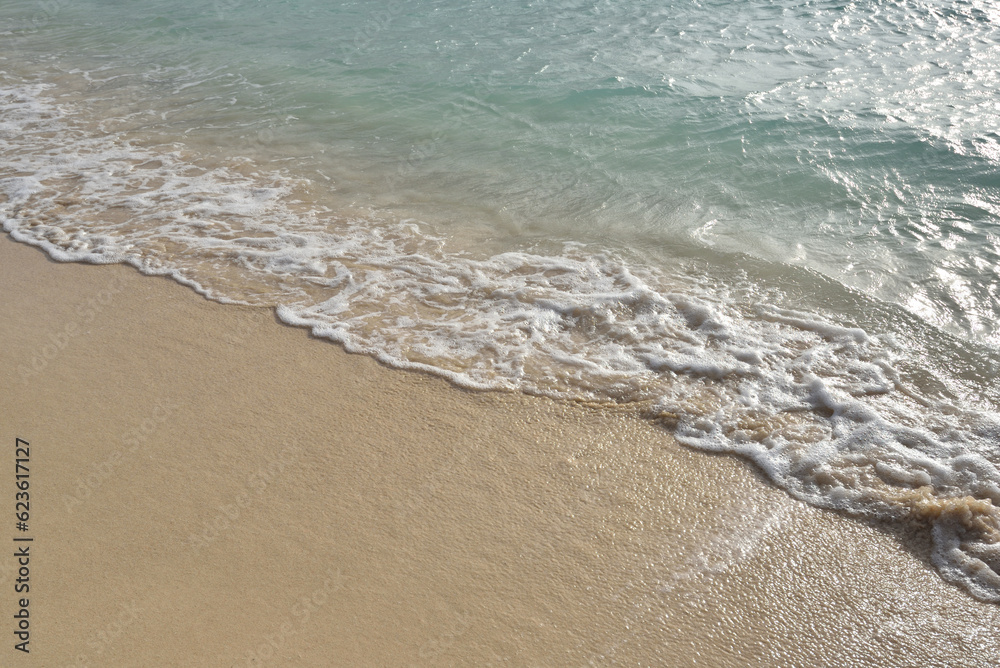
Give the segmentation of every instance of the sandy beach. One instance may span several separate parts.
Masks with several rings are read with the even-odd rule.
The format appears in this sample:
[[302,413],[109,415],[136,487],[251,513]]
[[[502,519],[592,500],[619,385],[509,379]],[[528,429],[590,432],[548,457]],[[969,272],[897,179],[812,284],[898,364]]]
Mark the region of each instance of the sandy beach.
[[[8,555],[0,561],[0,609],[7,625],[2,666],[381,666],[414,665],[993,666],[1000,662],[997,609],[944,582],[927,561],[923,540],[808,507],[768,484],[748,463],[688,450],[662,431],[629,415],[520,395],[463,391],[436,377],[391,369],[279,322],[270,310],[218,305],[167,279],[145,277],[129,267],[62,264],[5,237],[0,242],[1,436],[7,447]],[[30,519],[26,533],[15,530],[15,441],[17,437],[30,443]],[[15,546],[30,545],[30,593],[17,594]],[[29,598],[29,654],[16,650],[19,598]]]

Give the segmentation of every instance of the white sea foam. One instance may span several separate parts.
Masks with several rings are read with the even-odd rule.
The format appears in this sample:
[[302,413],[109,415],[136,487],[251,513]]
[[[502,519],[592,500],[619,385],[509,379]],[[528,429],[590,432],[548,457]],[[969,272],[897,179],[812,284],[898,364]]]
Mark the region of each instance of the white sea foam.
[[0,175],[2,225],[15,239],[42,247],[57,260],[99,263],[125,262],[148,274],[170,275],[215,299],[273,306],[281,319],[398,367],[429,370],[470,388],[506,389],[600,403],[627,404],[673,431],[682,442],[703,449],[741,454],[754,460],[776,484],[810,503],[892,521],[915,521],[931,525],[937,563],[943,575],[983,599],[1000,601],[1000,531],[996,506],[1000,504],[1000,423],[995,415],[932,398],[898,372],[910,353],[890,337],[832,321],[822,315],[732,299],[726,289],[698,276],[628,262],[616,254],[569,241],[556,253],[525,249],[479,254],[429,232],[422,223],[340,215],[298,179],[236,159],[206,159],[180,144],[142,146],[121,135],[102,133],[73,103],[54,100],[43,85],[10,84],[0,88],[0,149],[7,158]]

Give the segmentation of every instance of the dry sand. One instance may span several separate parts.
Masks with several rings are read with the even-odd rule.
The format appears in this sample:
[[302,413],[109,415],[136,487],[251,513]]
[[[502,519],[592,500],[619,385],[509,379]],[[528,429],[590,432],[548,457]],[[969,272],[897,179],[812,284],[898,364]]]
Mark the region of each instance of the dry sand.
[[[770,486],[744,461],[687,450],[658,429],[628,416],[519,395],[466,392],[432,376],[394,370],[278,323],[268,310],[218,305],[169,280],[144,277],[129,267],[53,263],[39,250],[4,239],[0,240],[0,441],[6,446],[7,557],[0,558],[1,666],[381,666],[414,665],[996,666],[1000,661],[998,606],[983,604],[944,582],[926,562],[922,542],[803,505]],[[14,465],[16,437],[30,441],[30,595],[30,655],[15,650],[15,545]]]

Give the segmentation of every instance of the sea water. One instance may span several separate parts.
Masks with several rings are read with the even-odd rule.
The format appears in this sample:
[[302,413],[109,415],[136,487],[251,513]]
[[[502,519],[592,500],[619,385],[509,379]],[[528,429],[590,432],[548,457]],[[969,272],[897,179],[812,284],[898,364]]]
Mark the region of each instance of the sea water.
[[634,409],[692,447],[746,455],[791,495],[822,507],[929,528],[940,573],[983,600],[1000,601],[1000,389],[1000,7],[985,1],[852,2],[612,0],[457,1],[182,0],[6,0],[0,10],[0,218],[7,233],[64,261],[131,264],[144,273],[168,275],[219,301],[271,306],[282,319],[397,367],[430,370],[466,387],[511,390]]

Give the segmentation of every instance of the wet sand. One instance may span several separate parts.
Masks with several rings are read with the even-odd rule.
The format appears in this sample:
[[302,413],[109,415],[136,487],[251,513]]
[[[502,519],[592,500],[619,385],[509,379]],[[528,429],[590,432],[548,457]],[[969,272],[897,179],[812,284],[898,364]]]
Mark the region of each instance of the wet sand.
[[[521,395],[466,392],[430,375],[393,370],[278,322],[269,310],[216,304],[167,279],[144,277],[129,267],[62,264],[5,237],[0,240],[0,438],[7,446],[8,556],[0,560],[0,613],[7,622],[0,666],[361,666],[416,665],[994,666],[1000,663],[1000,607],[981,603],[943,581],[927,562],[923,540],[808,507],[767,484],[748,463],[685,449],[664,432],[631,416]],[[30,519],[27,533],[14,529],[14,439],[30,442]],[[30,594],[17,594],[13,537],[30,537]],[[30,598],[30,655],[15,650],[14,616],[20,596]]]

